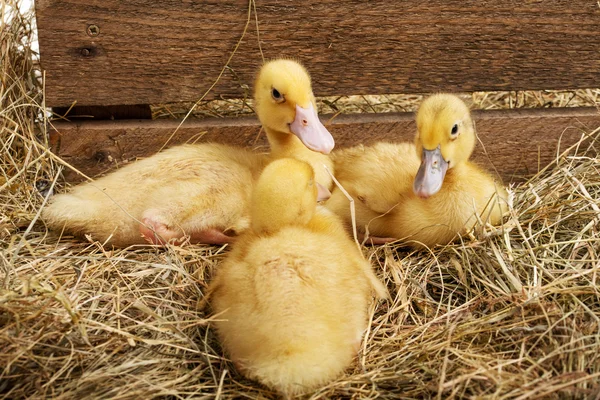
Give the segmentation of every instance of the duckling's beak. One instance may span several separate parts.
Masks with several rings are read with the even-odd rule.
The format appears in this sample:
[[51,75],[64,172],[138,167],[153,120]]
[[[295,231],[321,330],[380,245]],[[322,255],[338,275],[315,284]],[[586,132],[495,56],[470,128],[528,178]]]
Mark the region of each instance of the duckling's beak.
[[449,164],[442,156],[439,144],[436,149],[432,150],[423,149],[421,164],[414,181],[413,188],[415,194],[422,198],[427,198],[435,194],[441,189],[443,182]]
[[316,181],[317,191],[317,201],[319,202],[324,201],[330,198],[331,196],[331,192],[324,186],[317,182]]
[[329,154],[334,146],[334,139],[330,133],[319,120],[317,113],[311,101],[307,109],[299,106],[300,105],[296,105],[296,115],[294,120],[290,125],[291,132],[299,138],[305,146],[311,150],[325,154]]

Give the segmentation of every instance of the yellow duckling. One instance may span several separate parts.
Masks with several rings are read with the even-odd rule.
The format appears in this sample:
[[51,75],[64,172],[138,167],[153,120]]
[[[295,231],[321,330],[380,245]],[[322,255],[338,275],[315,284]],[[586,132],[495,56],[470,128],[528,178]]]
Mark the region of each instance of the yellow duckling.
[[[342,150],[332,155],[338,180],[356,201],[357,227],[370,235],[373,243],[380,244],[399,239],[409,242],[415,247],[430,246],[448,243],[460,234],[469,230],[477,223],[477,218],[492,224],[500,224],[506,205],[507,192],[491,176],[468,160],[475,146],[475,129],[468,107],[458,97],[448,94],[436,94],[423,101],[417,114],[417,132],[415,144],[405,143],[398,144],[382,143],[367,147],[361,146]],[[325,205],[350,223],[349,205],[343,194],[337,189]]]
[[292,159],[280,159],[267,166],[258,181],[251,201],[251,229],[242,234],[224,262],[219,268],[209,290],[208,298],[215,316],[214,323],[224,348],[238,369],[244,374],[287,396],[291,396],[313,390],[336,378],[349,366],[356,354],[363,334],[367,326],[367,311],[373,289],[380,298],[387,295],[386,289],[376,277],[355,244],[348,238],[340,219],[321,206],[317,206],[317,192],[312,168],[304,162]]
[[270,156],[254,153],[248,150],[219,144],[184,145],[175,147],[140,161],[131,164],[95,181],[77,186],[69,193],[55,196],[43,213],[43,219],[51,228],[79,235],[89,234],[95,239],[119,246],[148,243],[163,244],[171,240],[179,241],[187,234],[194,243],[228,243],[249,226],[249,202],[253,185],[263,168],[272,158],[295,157],[309,162],[315,169],[318,182],[330,189],[332,182],[323,165],[333,166],[327,155],[334,146],[333,138],[318,118],[309,74],[298,62],[281,59],[265,63],[260,70],[255,83],[256,112],[266,132],[272,151]]

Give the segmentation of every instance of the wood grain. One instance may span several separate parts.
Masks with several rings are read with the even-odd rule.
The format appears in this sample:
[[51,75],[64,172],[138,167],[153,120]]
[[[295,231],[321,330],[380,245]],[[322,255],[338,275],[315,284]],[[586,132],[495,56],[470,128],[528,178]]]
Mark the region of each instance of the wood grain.
[[[168,120],[153,120],[60,122],[54,124],[55,130],[51,134],[51,144],[54,151],[66,161],[89,176],[95,176],[140,157],[151,155],[160,149],[182,143],[217,142],[249,147],[259,151],[268,151],[268,145],[257,120],[253,118],[233,118],[225,119],[188,120],[177,130],[180,121]],[[473,111],[481,144],[476,147],[473,160],[490,170],[496,170],[505,182],[521,180],[534,174],[553,160],[557,154],[579,140],[584,133],[589,133],[600,127],[600,114],[595,108],[564,108],[566,109],[481,111]],[[414,117],[413,113],[391,113],[387,114],[360,114],[340,115],[332,120],[325,115],[322,119],[336,140],[336,148],[346,147],[360,143],[367,144],[382,140],[395,141],[411,141],[415,131]],[[71,170],[65,174],[68,181],[75,182],[83,178]]]
[[[316,95],[378,94],[453,91],[591,88],[600,87],[600,8],[595,0],[472,0],[456,1],[434,0],[389,1],[335,0],[266,0],[257,2],[261,44],[266,58],[285,56],[300,59],[312,73]],[[92,105],[155,104],[165,102],[198,100],[216,79],[243,32],[247,17],[248,0],[127,0],[36,0],[37,17],[42,65],[46,72],[46,101],[49,106]],[[261,61],[253,16],[250,26],[230,66],[208,98],[241,97],[251,89],[254,74]],[[87,33],[90,26],[97,27],[97,32]]]

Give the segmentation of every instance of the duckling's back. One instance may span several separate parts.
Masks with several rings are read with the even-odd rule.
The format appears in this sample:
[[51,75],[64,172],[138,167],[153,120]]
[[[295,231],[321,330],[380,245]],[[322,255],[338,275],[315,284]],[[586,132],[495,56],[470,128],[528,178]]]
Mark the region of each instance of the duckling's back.
[[[167,215],[176,213],[181,210],[190,215],[179,215],[177,221],[185,223],[186,218],[193,218],[196,210],[206,210],[210,205],[215,212],[234,199],[238,205],[228,208],[232,222],[248,211],[239,207],[247,207],[252,187],[248,183],[253,181],[265,162],[265,157],[243,150],[216,144],[178,146],[145,159],[133,163],[95,181],[77,186],[68,193],[54,196],[49,205],[43,212],[43,219],[51,228],[75,234],[91,234],[94,239],[105,241],[110,237],[110,243],[122,246],[146,242],[140,235],[139,226],[145,210],[151,208]],[[192,205],[198,201],[198,208]]]
[[305,227],[288,227],[269,237],[245,235],[219,270],[211,302],[216,313],[223,312],[216,324],[220,336],[233,361],[247,375],[287,395],[304,393],[328,382],[340,375],[356,355],[367,321],[367,309],[374,283],[381,286],[353,243],[343,235],[343,227],[338,223],[328,224],[321,221],[317,224],[321,229],[328,225],[334,229],[330,234]]

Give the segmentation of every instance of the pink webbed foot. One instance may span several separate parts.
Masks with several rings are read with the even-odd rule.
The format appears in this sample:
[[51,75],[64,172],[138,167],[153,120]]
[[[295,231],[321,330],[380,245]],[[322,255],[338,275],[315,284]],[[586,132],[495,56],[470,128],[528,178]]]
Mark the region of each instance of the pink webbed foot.
[[190,240],[192,243],[203,244],[224,244],[231,243],[237,238],[234,236],[230,236],[219,230],[214,228],[211,228],[200,231],[190,232]]
[[183,237],[182,233],[169,228],[165,224],[160,222],[155,219],[148,217],[146,217],[141,219],[140,230],[141,236],[151,244],[158,245],[164,245],[174,239],[177,241],[181,241]]
[[[164,245],[170,242],[176,244],[181,244],[185,239],[185,234],[179,230],[174,230],[170,228],[165,224],[152,217],[143,217],[140,226],[140,232],[143,238],[150,243],[156,245]],[[224,244],[233,242],[236,236],[230,236],[215,228],[209,228],[204,230],[188,232],[190,236],[190,242],[198,244]]]

